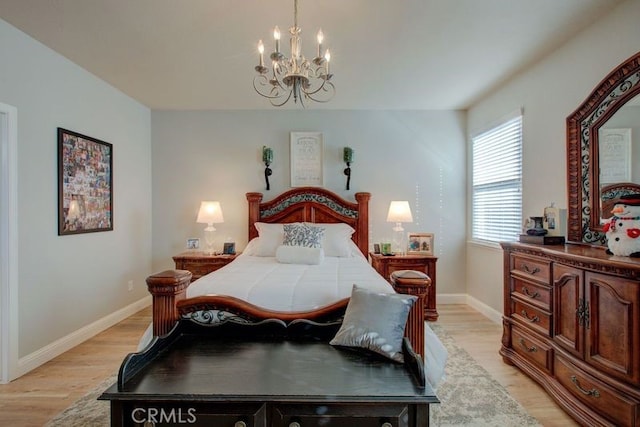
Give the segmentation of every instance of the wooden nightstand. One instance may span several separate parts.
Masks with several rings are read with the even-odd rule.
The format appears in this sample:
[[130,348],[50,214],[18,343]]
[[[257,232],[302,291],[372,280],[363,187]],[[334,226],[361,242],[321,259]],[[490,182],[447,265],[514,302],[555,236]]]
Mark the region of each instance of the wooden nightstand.
[[186,270],[192,272],[192,282],[197,279],[211,272],[219,269],[234,260],[239,254],[226,254],[210,255],[203,252],[188,251],[172,257],[175,263],[175,268],[179,270]]
[[427,294],[425,302],[425,320],[434,321],[438,320],[438,315],[436,307],[436,267],[437,257],[428,255],[404,255],[384,256],[380,254],[369,253],[372,265],[386,280],[390,282],[390,276],[393,271],[400,270],[415,270],[424,272],[431,278],[431,285]]

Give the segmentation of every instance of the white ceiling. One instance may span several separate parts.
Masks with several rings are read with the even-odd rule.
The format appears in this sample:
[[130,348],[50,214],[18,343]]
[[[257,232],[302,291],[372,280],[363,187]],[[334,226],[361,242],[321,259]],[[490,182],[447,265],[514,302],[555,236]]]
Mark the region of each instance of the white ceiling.
[[[302,29],[303,51],[307,57],[314,57],[316,32],[320,26],[325,34],[325,45],[331,49],[333,81],[338,92],[329,104],[311,104],[306,108],[357,109],[465,109],[494,88],[558,47],[624,0],[299,0],[299,25]],[[293,22],[293,0],[0,0],[0,17],[152,109],[250,109],[275,108],[253,91],[252,83],[258,58],[256,46],[258,39],[265,39],[267,53],[273,48],[271,37],[273,25],[279,25],[284,35]],[[289,45],[283,36],[283,46]]]

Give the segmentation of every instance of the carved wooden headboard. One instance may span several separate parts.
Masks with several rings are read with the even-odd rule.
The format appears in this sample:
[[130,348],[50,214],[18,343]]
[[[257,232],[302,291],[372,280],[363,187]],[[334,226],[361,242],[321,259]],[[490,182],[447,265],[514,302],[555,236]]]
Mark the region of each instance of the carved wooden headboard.
[[330,191],[315,187],[303,187],[286,191],[270,201],[262,202],[263,194],[254,192],[246,194],[249,206],[248,215],[248,235],[250,240],[258,236],[258,232],[254,225],[255,222],[276,223],[306,222],[317,223],[346,223],[355,229],[352,239],[366,257],[369,250],[368,227],[368,205],[371,193],[361,192],[355,194],[356,202],[350,202]]

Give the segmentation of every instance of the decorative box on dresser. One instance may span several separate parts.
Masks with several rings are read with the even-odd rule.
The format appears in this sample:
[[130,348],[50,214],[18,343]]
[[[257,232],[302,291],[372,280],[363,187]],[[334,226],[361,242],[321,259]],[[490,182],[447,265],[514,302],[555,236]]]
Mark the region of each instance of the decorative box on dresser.
[[172,257],[174,261],[176,270],[186,270],[192,273],[192,282],[205,275],[221,268],[233,261],[239,254],[208,254],[204,252],[188,251]]
[[380,254],[370,253],[370,257],[373,268],[388,281],[391,282],[390,277],[391,273],[398,270],[414,270],[426,273],[431,278],[431,285],[429,286],[425,300],[425,320],[434,321],[438,320],[438,314],[436,304],[436,267],[437,257],[428,255],[403,255],[385,256]]
[[503,243],[504,255],[504,309],[502,346],[500,352],[505,362],[516,366],[536,381],[571,415],[581,424],[592,425],[640,426],[640,261],[632,258],[607,255],[604,248],[579,245],[546,246],[517,243]]

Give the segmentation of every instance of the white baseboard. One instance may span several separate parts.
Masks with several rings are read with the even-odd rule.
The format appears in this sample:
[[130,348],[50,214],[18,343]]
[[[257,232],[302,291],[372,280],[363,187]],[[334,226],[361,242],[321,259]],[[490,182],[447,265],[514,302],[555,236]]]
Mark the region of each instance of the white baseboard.
[[436,304],[467,304],[467,300],[468,294],[436,294]]
[[438,304],[465,304],[470,306],[488,318],[495,323],[500,324],[502,323],[502,313],[498,311],[479,300],[467,294],[437,294],[436,299]]
[[17,378],[49,361],[103,331],[152,304],[151,296],[149,295],[76,331],[55,341],[48,345],[18,360]]
[[502,324],[502,313],[498,311],[479,300],[471,296],[467,296],[467,304],[475,309],[495,323],[498,324]]

